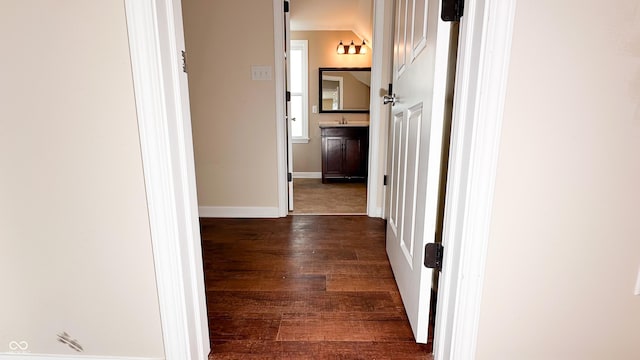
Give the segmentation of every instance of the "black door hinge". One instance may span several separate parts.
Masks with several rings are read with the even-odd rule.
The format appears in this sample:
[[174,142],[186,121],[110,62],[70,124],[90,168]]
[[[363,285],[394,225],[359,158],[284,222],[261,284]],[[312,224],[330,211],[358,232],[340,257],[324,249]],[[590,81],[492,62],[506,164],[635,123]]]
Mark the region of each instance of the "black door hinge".
[[443,21],[459,21],[463,15],[464,9],[464,0],[443,0],[442,3],[441,17]]
[[184,73],[187,73],[186,55],[186,51],[184,50],[181,51],[182,59],[182,69]]
[[291,101],[291,93],[290,91],[286,91],[286,101]]
[[387,186],[387,175],[384,175],[383,178],[383,186]]
[[287,175],[287,178],[288,182],[292,182],[293,178],[292,175],[293,174],[289,172]]
[[289,12],[289,1],[284,1],[284,12],[287,13]]
[[441,271],[442,267],[444,248],[440,243],[429,243],[425,245],[425,250],[424,263],[425,267],[430,268],[437,269],[435,270]]

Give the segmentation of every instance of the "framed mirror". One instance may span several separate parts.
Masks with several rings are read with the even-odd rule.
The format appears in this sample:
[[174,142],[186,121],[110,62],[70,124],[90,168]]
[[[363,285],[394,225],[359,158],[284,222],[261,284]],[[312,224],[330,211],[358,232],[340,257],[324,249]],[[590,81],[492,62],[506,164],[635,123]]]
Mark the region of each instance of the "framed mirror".
[[319,68],[319,113],[369,113],[370,99],[371,67],[364,68]]

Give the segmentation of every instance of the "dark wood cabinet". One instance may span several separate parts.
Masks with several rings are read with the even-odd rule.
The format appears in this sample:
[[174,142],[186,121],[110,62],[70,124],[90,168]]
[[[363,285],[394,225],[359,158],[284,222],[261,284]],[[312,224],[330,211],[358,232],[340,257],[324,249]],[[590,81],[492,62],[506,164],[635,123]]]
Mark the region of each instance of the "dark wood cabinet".
[[359,127],[324,127],[321,129],[322,143],[322,181],[324,184],[328,180],[338,180],[362,181],[366,180],[368,169],[368,155],[369,127]]

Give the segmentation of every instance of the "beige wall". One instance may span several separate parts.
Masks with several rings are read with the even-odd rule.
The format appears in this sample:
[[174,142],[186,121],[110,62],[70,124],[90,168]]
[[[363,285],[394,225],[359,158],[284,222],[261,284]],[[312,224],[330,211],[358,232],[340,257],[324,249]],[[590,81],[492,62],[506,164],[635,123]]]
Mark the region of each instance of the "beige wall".
[[635,0],[617,0],[609,2],[568,0],[562,1],[518,1],[495,196],[479,331],[477,360],[607,359],[640,359],[640,298],[632,294],[640,262],[640,160],[640,4]]
[[318,82],[319,78],[318,71],[319,67],[371,67],[371,51],[364,55],[338,55],[335,51],[340,40],[348,44],[352,40],[357,43],[359,38],[351,31],[296,31],[291,33],[291,38],[295,40],[308,40],[309,98],[309,134],[310,140],[308,144],[293,144],[294,172],[321,172],[321,143],[319,121],[338,119],[344,118],[348,120],[369,120],[368,114],[338,114],[312,113],[312,106],[319,106]]
[[354,24],[354,31],[362,38],[370,42],[373,37],[373,13],[374,7],[373,0],[358,0],[357,9],[358,16],[358,20]]
[[27,341],[31,353],[78,354],[56,339],[65,330],[84,347],[83,355],[163,357],[163,349],[134,100],[123,2],[119,0],[85,1],[3,0],[0,4],[0,42],[5,50],[0,62],[0,281],[3,290],[0,299],[0,353],[9,352],[9,341]]
[[183,0],[183,10],[186,44],[188,55],[189,86],[194,143],[198,198],[200,206],[278,207],[275,96],[275,81],[251,81],[251,65],[261,65],[274,66],[273,7],[272,2],[247,0],[225,1]]

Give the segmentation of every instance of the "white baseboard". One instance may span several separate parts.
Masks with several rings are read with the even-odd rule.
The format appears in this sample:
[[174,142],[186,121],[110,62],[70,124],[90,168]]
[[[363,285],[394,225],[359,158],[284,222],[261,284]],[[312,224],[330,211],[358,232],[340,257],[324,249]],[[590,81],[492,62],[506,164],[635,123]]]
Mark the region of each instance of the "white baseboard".
[[206,206],[199,206],[199,216],[202,217],[229,218],[279,218],[279,207],[228,207]]
[[0,354],[0,360],[23,360],[27,359],[32,360],[163,360],[164,358],[135,357],[117,356],[102,356],[80,355],[63,355],[43,354],[21,353],[8,353]]
[[322,173],[320,172],[293,172],[292,176],[294,177],[292,178],[299,178],[314,179],[318,179],[322,178]]
[[376,207],[371,214],[368,214],[369,217],[382,218],[383,218],[382,208],[380,207]]

